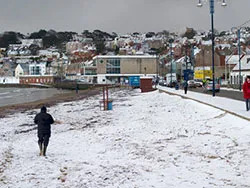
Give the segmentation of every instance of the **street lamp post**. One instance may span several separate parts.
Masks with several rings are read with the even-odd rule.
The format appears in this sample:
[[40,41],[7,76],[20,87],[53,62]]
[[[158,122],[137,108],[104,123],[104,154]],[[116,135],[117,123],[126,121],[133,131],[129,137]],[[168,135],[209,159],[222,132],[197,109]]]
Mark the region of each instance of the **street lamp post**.
[[241,40],[240,42],[241,38],[241,31],[242,27],[234,27],[231,29],[234,33],[236,30],[237,34],[237,45],[238,51],[239,63],[238,61],[239,67],[239,89],[241,92],[242,87],[242,83],[241,68],[241,57],[242,59],[241,54]]
[[173,64],[172,66],[173,60],[173,55],[172,48],[172,44],[174,40],[172,39],[169,40],[170,46],[170,52],[171,62],[170,67],[171,71],[170,69],[171,74],[170,83],[170,87],[172,87],[172,81],[173,67],[172,68]]
[[[213,81],[212,88],[213,98],[215,95],[215,69],[214,60],[215,62],[214,56],[215,52],[214,51],[214,1],[216,0],[209,0],[210,6],[211,23],[211,32],[212,48],[212,77]],[[202,5],[201,0],[199,0],[198,4],[197,5],[198,7],[202,7]],[[225,1],[226,0],[223,0],[221,5],[224,6],[226,6],[227,5]]]
[[212,42],[212,72],[213,86],[212,90],[213,94],[214,97],[215,95],[215,77],[214,62],[214,21],[213,17],[214,13],[214,0],[210,0],[210,7],[211,23],[211,30],[212,34],[211,32]]
[[241,91],[242,80],[241,77],[241,49],[240,34],[240,29],[237,30],[238,42],[238,48],[239,62],[239,90]]
[[[189,75],[188,74],[188,51],[189,45],[187,42],[185,45],[185,63],[186,65],[185,70],[186,74],[183,76],[185,76],[185,80],[187,83]],[[190,59],[189,60],[190,62]]]
[[203,82],[205,79],[205,67],[204,60],[205,56],[204,58],[205,54],[204,49],[202,49],[202,53],[203,57],[202,55],[203,59],[202,61],[203,63]]
[[159,72],[159,67],[158,60],[157,56],[158,58],[157,53],[155,53],[156,63],[156,74],[155,87],[156,89],[156,84],[157,86],[159,79],[158,81]]
[[185,50],[185,58],[186,70],[186,72],[188,68],[188,64],[187,59],[188,61],[187,54],[187,49],[188,47],[186,43]]
[[[186,83],[189,79],[189,76],[192,64],[191,59],[191,50],[190,52],[191,48],[191,44],[189,43],[185,43],[185,62],[186,66],[185,70],[186,68],[185,72],[186,72],[184,76],[185,78]],[[189,56],[188,54],[189,52]]]

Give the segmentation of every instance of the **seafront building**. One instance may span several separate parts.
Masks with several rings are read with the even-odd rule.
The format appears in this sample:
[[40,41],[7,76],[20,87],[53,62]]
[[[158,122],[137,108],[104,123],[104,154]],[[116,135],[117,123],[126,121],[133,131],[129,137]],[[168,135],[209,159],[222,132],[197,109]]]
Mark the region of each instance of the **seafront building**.
[[91,76],[96,77],[97,83],[101,84],[116,83],[122,83],[126,81],[131,76],[145,76],[156,77],[158,73],[158,69],[157,56],[149,55],[120,55],[122,56],[116,55],[110,55],[112,56],[106,55],[98,55],[93,58],[93,64],[96,68],[96,75],[88,75]]

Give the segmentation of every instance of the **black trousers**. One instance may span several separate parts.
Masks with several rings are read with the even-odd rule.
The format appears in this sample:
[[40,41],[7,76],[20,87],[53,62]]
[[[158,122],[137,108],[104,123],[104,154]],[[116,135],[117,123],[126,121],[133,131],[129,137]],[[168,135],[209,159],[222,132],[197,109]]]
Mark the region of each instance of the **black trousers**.
[[43,144],[45,148],[46,147],[47,147],[49,143],[50,133],[38,133],[38,144]]
[[187,94],[187,89],[189,88],[185,87],[184,88],[184,93]]
[[246,105],[246,110],[249,111],[250,105],[250,99],[245,99]]

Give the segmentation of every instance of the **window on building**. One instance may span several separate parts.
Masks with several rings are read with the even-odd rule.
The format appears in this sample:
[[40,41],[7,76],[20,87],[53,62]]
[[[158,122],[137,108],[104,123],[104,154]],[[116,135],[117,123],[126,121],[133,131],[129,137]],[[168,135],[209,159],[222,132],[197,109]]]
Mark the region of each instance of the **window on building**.
[[109,74],[120,74],[120,59],[109,59],[108,61],[107,59],[106,68],[106,73]]
[[31,75],[40,75],[41,71],[40,67],[38,66],[32,66],[31,69]]
[[36,66],[38,67],[35,67],[35,74],[38,75],[40,74],[40,67]]
[[85,69],[85,75],[96,75],[96,70],[94,69]]
[[98,60],[94,60],[93,62],[93,66],[96,66],[97,63],[95,62]]

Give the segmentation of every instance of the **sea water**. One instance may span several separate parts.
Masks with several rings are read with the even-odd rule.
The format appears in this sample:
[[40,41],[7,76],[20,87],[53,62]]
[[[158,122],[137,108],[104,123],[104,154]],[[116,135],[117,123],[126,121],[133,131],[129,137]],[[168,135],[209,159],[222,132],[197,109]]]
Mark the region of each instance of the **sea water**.
[[35,101],[48,98],[56,94],[59,94],[65,92],[65,91],[60,90],[53,88],[0,88],[0,106],[5,106],[9,105],[18,104]]

